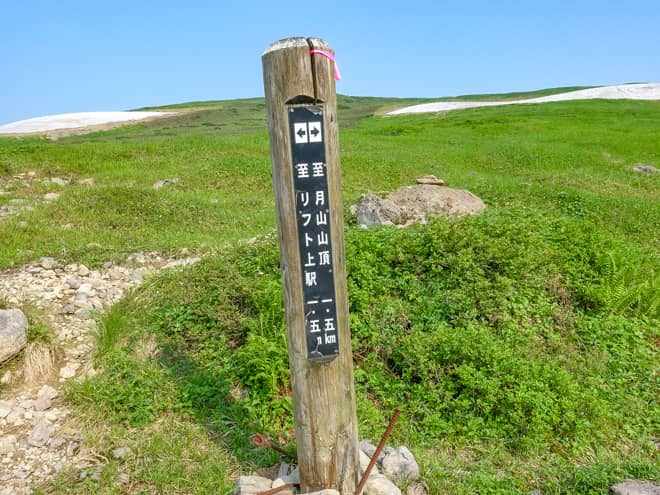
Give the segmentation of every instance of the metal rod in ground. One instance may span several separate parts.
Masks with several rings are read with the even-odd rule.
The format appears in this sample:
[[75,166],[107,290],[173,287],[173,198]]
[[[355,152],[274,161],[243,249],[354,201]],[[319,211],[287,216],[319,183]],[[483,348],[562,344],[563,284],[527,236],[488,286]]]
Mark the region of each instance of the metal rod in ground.
[[269,490],[257,493],[257,495],[272,495],[289,488],[294,488],[296,485],[293,483],[288,483],[275,488],[273,488]]
[[382,437],[374,453],[371,458],[370,462],[361,479],[355,491],[355,495],[360,495],[379,456],[385,446],[386,442],[390,435],[397,420],[401,413],[401,409],[397,408],[389,423],[387,428]]
[[253,444],[257,447],[265,447],[270,448],[284,455],[297,462],[297,456],[287,451],[273,443],[269,439],[263,435],[258,433],[253,436],[251,440]]

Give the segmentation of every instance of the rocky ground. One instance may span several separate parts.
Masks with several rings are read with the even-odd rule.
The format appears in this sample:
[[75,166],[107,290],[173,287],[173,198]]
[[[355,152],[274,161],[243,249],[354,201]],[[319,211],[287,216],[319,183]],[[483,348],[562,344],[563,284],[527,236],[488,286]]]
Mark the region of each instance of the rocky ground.
[[180,258],[165,258],[156,253],[137,253],[129,257],[125,267],[107,262],[101,269],[91,269],[82,264],[62,265],[52,258],[43,258],[39,262],[17,269],[0,272],[0,297],[9,307],[32,308],[31,313],[42,315],[52,339],[48,344],[30,344],[19,359],[20,364],[2,372],[2,397],[0,401],[0,495],[31,493],[31,488],[51,478],[68,465],[80,468],[81,472],[99,463],[81,445],[80,431],[70,409],[62,399],[62,388],[68,380],[76,380],[95,373],[91,360],[96,324],[95,315],[106,310],[150,275],[161,269],[196,262],[196,258],[189,258],[187,250],[182,250]]

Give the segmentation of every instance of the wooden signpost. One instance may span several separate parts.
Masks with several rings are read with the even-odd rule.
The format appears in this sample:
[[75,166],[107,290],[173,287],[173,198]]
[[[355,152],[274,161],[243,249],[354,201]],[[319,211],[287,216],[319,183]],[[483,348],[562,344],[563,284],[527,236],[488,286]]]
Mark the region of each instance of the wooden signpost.
[[353,494],[356,487],[359,467],[355,397],[347,297],[335,84],[334,79],[335,69],[330,47],[322,40],[314,38],[291,38],[272,43],[262,56],[271,150],[272,170],[281,253],[280,257],[287,322],[288,350],[296,428],[297,453],[303,493],[334,487],[344,494]]

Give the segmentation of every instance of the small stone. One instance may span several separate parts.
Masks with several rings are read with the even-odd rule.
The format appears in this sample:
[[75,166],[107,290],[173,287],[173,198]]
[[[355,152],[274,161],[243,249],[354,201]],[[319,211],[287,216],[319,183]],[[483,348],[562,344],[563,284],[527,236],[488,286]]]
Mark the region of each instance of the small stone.
[[78,180],[78,184],[83,186],[90,187],[94,186],[95,184],[95,179],[93,178],[88,178],[84,179]]
[[401,495],[401,491],[395,484],[382,474],[375,474],[370,476],[366,483],[363,491],[363,495]]
[[[370,460],[376,452],[376,446],[369,440],[361,440],[359,446],[360,451],[365,453]],[[386,453],[393,451],[392,447],[385,447],[380,453],[378,457],[378,463],[382,463]]]
[[64,379],[68,379],[74,377],[76,373],[76,370],[80,367],[80,363],[68,363],[66,366],[60,369],[59,376]]
[[57,397],[58,395],[58,391],[54,388],[48,385],[43,385],[45,386],[42,386],[37,395],[37,397],[45,396],[49,398],[49,399],[53,399]]
[[75,315],[81,320],[88,320],[92,319],[93,315],[93,314],[92,310],[83,307],[77,311],[76,311]]
[[289,467],[288,463],[284,462],[282,462],[279,467],[278,472],[278,478],[282,478],[283,477],[288,476],[289,471]]
[[0,419],[4,419],[5,418],[11,413],[12,409],[12,405],[9,401],[0,400]]
[[60,186],[63,186],[68,185],[69,181],[65,179],[58,177],[54,177],[50,179],[51,182],[56,184]]
[[18,225],[19,228],[25,229],[29,226],[28,222],[24,221],[19,221],[17,225]]
[[50,257],[42,257],[39,263],[42,268],[46,270],[51,270],[59,266],[59,264],[54,258]]
[[270,490],[272,482],[270,479],[257,476],[240,476],[237,480],[236,485],[237,485],[234,491],[234,495],[254,495],[263,491]]
[[0,438],[0,455],[7,454],[16,450],[17,439],[15,435],[8,435]]
[[122,447],[116,448],[112,450],[112,455],[114,459],[121,460],[125,459],[128,456],[132,454],[132,449],[128,448],[130,447]]
[[71,289],[76,289],[80,288],[81,284],[80,280],[77,277],[73,276],[68,278],[67,278],[65,284]]
[[7,310],[0,310],[0,364],[16,356],[27,344],[27,337],[28,321],[24,313],[17,309],[9,309]]
[[62,229],[67,230],[71,230],[75,227],[74,226],[72,223],[69,223],[62,225]]
[[371,461],[371,460],[361,449],[359,452],[359,461],[361,473],[365,473]]
[[100,249],[102,248],[101,244],[93,242],[91,243],[89,243],[85,246],[89,249]]
[[90,271],[85,265],[81,264],[78,267],[78,268],[77,272],[79,276],[85,277],[89,275]]
[[50,427],[47,423],[43,422],[39,422],[32,430],[29,435],[27,441],[29,445],[36,447],[41,447],[47,443],[50,437],[52,432]]
[[300,494],[303,495],[341,495],[340,492],[334,489],[325,489],[320,491],[310,492],[306,494]]
[[53,450],[57,450],[61,447],[67,442],[64,438],[54,438],[56,439],[51,439],[49,443],[49,447]]
[[387,477],[396,481],[416,481],[419,477],[419,467],[412,454],[404,445],[385,456],[381,463],[383,472]]
[[53,201],[57,200],[60,196],[60,195],[61,194],[52,192],[53,193],[48,193],[44,195],[43,199],[47,201]]
[[33,406],[35,411],[45,411],[49,409],[50,409],[51,405],[52,405],[51,400],[47,395],[40,395],[34,402]]
[[91,283],[84,283],[78,286],[80,287],[77,289],[77,293],[80,294],[91,295],[93,292],[93,287]]
[[657,173],[658,169],[654,166],[641,164],[637,164],[631,168],[631,170],[638,173],[653,174]]
[[660,495],[660,485],[644,480],[629,480],[612,486],[608,489],[611,495]]
[[415,180],[417,184],[433,185],[440,186],[444,186],[445,183],[444,180],[438,178],[433,175],[425,175]]
[[75,310],[75,306],[72,304],[67,304],[69,305],[65,305],[60,311],[60,314],[74,314]]

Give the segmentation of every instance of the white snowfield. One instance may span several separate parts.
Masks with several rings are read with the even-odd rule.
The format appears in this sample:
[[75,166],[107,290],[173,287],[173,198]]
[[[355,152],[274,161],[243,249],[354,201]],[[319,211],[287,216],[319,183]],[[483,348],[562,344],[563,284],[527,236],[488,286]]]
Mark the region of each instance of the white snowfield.
[[439,112],[487,106],[497,106],[513,104],[527,104],[574,100],[597,99],[622,99],[645,100],[660,100],[660,83],[640,83],[593,88],[523,100],[509,101],[494,101],[488,102],[468,101],[437,102],[415,105],[390,112],[386,115],[394,115]]
[[113,111],[109,112],[88,112],[61,114],[28,119],[15,122],[3,125],[0,125],[0,134],[21,134],[40,133],[63,129],[74,129],[100,125],[141,120],[175,114],[177,112],[159,112],[137,111],[133,112],[119,111]]

